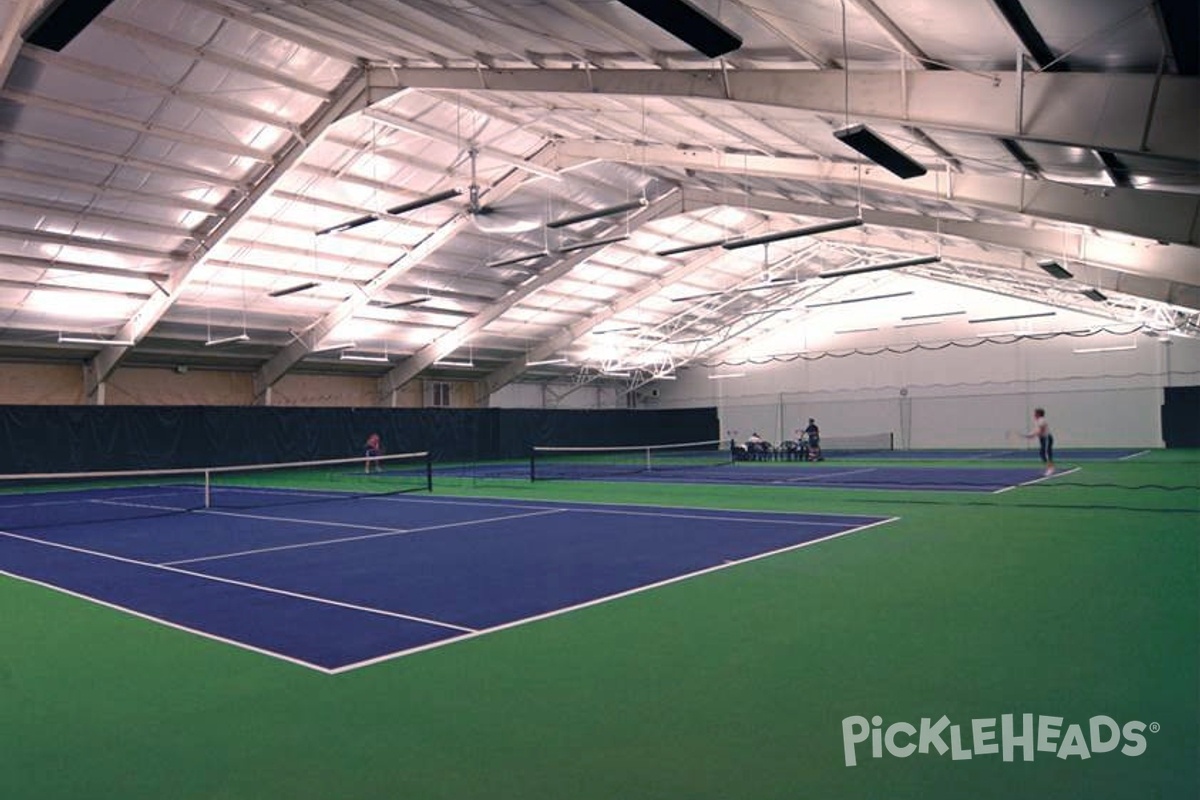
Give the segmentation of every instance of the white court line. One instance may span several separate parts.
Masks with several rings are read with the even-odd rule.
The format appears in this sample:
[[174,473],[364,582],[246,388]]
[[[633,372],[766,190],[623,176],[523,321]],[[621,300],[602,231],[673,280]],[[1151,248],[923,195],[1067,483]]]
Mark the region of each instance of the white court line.
[[831,472],[810,476],[782,479],[775,481],[771,481],[771,483],[801,483],[830,478],[843,477],[850,475],[860,474],[878,471],[879,467],[868,467],[851,470],[846,470]]
[[473,629],[451,623],[334,600],[192,571],[165,564],[157,564],[60,543],[46,541],[6,531],[0,531],[0,536],[8,537],[38,545],[60,549],[156,570],[161,570],[277,595],[394,618],[418,622],[439,627],[473,633]]
[[200,629],[193,628],[114,603],[93,597],[49,583],[6,571],[0,569],[0,574],[15,580],[41,587],[104,607],[115,610],[174,629],[255,653],[272,657],[327,674],[333,674],[330,669],[287,655],[223,637]]
[[565,509],[546,509],[532,512],[473,520],[404,529],[397,528],[383,529],[377,533],[300,543],[267,547],[250,550],[166,562],[162,562],[162,566],[170,566],[211,561],[264,553],[307,548],[400,535],[496,522],[562,512]]
[[450,644],[461,642],[481,636],[566,614],[585,608],[605,603],[704,575],[809,546],[826,542],[881,525],[897,521],[900,517],[891,517],[812,540],[743,558],[677,576],[555,610],[483,629],[467,634],[387,654],[329,670],[330,674],[339,674]]
[[[674,513],[658,513],[647,511],[629,511],[614,509],[565,508],[561,510],[574,512],[672,518],[677,519],[733,522],[763,524],[824,526],[829,527],[843,527],[845,522],[825,522],[799,518],[805,512],[775,512],[765,511],[752,513],[768,514],[772,513],[795,514],[799,517],[795,519],[757,519],[750,517],[716,516],[700,514]],[[845,514],[847,518],[861,518],[868,515],[856,514]],[[836,516],[827,512],[816,516]]]
[[1142,450],[1132,454],[1121,457],[1118,460],[1122,461],[1140,457],[1145,455],[1149,453],[1149,450]]
[[993,494],[998,494],[1006,492],[1016,488],[1033,485],[1047,481],[1060,476],[1064,476],[1081,471],[1082,467],[1073,467],[1063,471],[1057,471],[1049,475],[1044,475],[1040,477],[1023,482],[1014,486],[1009,486],[993,492]]

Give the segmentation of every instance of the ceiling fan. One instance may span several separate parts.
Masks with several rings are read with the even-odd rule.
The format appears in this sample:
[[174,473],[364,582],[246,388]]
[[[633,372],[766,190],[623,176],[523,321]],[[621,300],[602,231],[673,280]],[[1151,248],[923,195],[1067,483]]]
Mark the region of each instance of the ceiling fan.
[[[636,210],[647,205],[645,197],[623,203],[549,220],[543,220],[547,204],[546,199],[508,198],[499,203],[491,204],[483,203],[483,195],[477,174],[478,151],[473,147],[467,150],[470,166],[470,183],[465,192],[467,200],[464,210],[477,229],[486,233],[523,233],[542,228],[559,229]],[[454,200],[464,195],[464,189],[451,188],[414,199],[373,214],[367,214],[318,230],[315,235],[320,236],[348,231],[382,219],[399,216],[431,206]]]

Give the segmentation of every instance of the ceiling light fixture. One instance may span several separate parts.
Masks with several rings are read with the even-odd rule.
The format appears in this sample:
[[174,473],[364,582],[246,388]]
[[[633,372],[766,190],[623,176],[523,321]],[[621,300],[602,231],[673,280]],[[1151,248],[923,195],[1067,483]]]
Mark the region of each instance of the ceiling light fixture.
[[132,346],[137,343],[133,340],[109,339],[105,339],[97,337],[71,336],[58,335],[58,343],[86,344],[91,345]]
[[428,302],[434,298],[428,295],[418,297],[407,300],[384,304],[382,307],[388,309],[394,309],[412,306]]
[[727,250],[735,250],[762,244],[767,244],[783,240],[856,227],[864,224],[862,218],[847,218],[773,233],[765,234],[754,237],[724,241],[721,246]]
[[629,238],[628,234],[587,242],[579,243],[558,248],[556,252],[560,254],[565,254],[591,248],[598,248],[624,241]]
[[530,367],[569,363],[567,358],[563,357],[554,358],[530,361],[526,360],[526,366]]
[[1134,350],[1138,349],[1135,343],[1130,345],[1083,348],[1074,349],[1072,353],[1095,353],[1112,352]]
[[723,238],[715,240],[681,246],[658,251],[654,251],[656,256],[667,257],[722,245],[728,240]]
[[1037,266],[1039,267],[1055,278],[1061,280],[1074,278],[1073,274],[1066,269],[1058,262],[1052,259],[1037,261]]
[[1082,295],[1096,302],[1104,302],[1108,300],[1108,297],[1099,290],[1094,288],[1090,288],[1085,290],[1081,291]]
[[710,58],[717,58],[741,47],[742,38],[705,12],[685,0],[619,0],[623,5],[639,14],[664,30]]
[[745,373],[736,372],[734,373],[724,373],[712,374],[708,376],[708,380],[718,380],[731,379],[745,377]]
[[912,291],[899,292],[868,296],[864,297],[850,298],[834,301],[830,301],[806,305],[807,308],[817,308],[843,304],[847,304],[892,298],[911,295],[915,292]]
[[955,311],[939,312],[905,316],[900,317],[903,320],[919,320],[940,317],[962,315],[966,314],[966,310],[957,310]]
[[1041,312],[1025,314],[1003,316],[971,319],[967,320],[969,324],[976,324],[1027,319],[1055,316],[1057,312],[1051,311],[1046,312]]
[[611,216],[645,207],[648,203],[644,197],[637,200],[570,216],[547,222],[546,227],[550,229],[557,229],[584,222]]
[[245,333],[241,334],[222,338],[214,340],[209,340],[205,342],[205,346],[216,346],[233,343],[249,341],[250,339],[249,335]]
[[817,275],[821,278],[834,278],[872,272],[916,266],[941,262],[941,256],[930,256],[916,257],[900,260],[845,269],[822,272]]
[[926,168],[879,136],[865,125],[860,123],[841,128],[834,131],[835,138],[857,151],[862,155],[902,179],[917,177],[927,174]]
[[469,361],[441,360],[437,360],[433,363],[438,366],[465,368],[472,368],[475,366],[473,360]]
[[357,354],[346,352],[342,352],[339,357],[340,360],[345,361],[376,363],[390,363],[390,359],[386,356],[381,355],[377,356],[373,355]]
[[507,267],[529,261],[540,259],[549,256],[549,252],[544,249],[538,252],[514,257],[506,259],[485,263],[485,268],[496,268]]
[[334,351],[352,349],[358,346],[356,343],[351,341],[351,342],[338,343],[311,348],[309,352],[314,353],[332,352]]
[[275,298],[305,291],[321,285],[317,282],[310,281],[307,282],[272,291],[268,293],[269,296]]
[[98,0],[62,2],[44,4],[44,10],[22,35],[26,42],[42,48],[60,52],[111,4],[112,0]]

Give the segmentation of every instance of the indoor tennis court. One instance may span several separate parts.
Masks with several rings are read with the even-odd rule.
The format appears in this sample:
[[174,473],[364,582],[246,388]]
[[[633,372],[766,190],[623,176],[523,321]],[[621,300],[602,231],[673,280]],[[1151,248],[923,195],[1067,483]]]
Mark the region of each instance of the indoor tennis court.
[[1195,0],[808,0],[321,0],[8,0],[0,5],[0,797],[4,800],[835,800],[1194,799],[1200,795],[1200,33]]

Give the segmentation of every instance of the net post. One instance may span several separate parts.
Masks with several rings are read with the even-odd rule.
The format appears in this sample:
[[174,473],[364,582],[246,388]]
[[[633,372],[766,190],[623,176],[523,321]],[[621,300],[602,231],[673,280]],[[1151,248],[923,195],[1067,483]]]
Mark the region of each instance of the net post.
[[894,431],[889,431],[889,442],[888,451],[895,451],[894,443],[895,435]]
[[432,451],[427,451],[425,458],[426,484],[426,491],[433,492],[433,460]]
[[203,473],[204,477],[204,508],[209,510],[212,506],[211,497],[211,475],[212,473],[210,469],[204,469]]
[[530,448],[530,455],[529,459],[530,465],[530,469],[529,473],[531,482],[536,481],[536,447],[532,446]]

